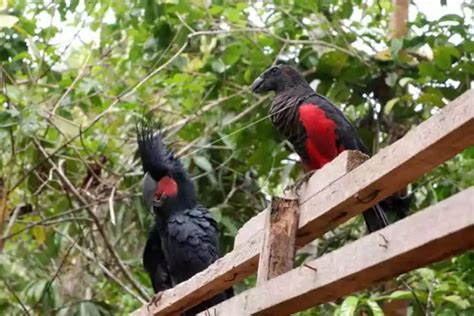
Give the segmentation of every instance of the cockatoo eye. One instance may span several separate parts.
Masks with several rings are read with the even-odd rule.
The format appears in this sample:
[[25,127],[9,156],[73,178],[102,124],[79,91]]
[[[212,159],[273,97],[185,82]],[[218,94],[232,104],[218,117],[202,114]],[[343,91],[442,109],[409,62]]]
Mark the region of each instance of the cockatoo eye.
[[279,68],[277,67],[273,67],[273,69],[272,67],[270,71],[273,73],[277,73],[279,70]]

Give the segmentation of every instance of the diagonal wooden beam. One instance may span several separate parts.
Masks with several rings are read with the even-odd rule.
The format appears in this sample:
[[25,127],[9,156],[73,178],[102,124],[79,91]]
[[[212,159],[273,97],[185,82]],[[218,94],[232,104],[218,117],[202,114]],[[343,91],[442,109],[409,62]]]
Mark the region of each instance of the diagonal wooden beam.
[[268,281],[260,286],[240,294],[198,315],[279,315],[297,312],[318,304],[324,303],[368,287],[372,284],[439,260],[447,258],[457,253],[474,248],[474,188],[471,188],[416,214],[312,261],[303,266]]

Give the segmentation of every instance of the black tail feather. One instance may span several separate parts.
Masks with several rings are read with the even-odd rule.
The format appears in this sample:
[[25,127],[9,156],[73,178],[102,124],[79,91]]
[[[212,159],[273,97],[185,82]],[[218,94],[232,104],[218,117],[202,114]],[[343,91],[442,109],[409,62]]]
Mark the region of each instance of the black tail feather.
[[383,228],[389,225],[389,222],[386,216],[384,211],[380,205],[376,204],[371,208],[363,212],[364,220],[365,220],[368,232],[371,233],[378,230]]
[[402,219],[409,215],[410,209],[410,205],[413,199],[413,195],[405,194],[398,192],[388,197],[379,203],[382,208],[386,211],[389,218],[390,222],[394,222],[398,220]]

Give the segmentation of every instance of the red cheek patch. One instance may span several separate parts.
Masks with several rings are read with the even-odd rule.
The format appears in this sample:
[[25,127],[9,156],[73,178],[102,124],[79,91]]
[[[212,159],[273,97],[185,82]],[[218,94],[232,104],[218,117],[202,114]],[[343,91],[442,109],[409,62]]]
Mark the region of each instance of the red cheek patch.
[[178,195],[177,194],[178,188],[176,181],[171,178],[167,176],[165,176],[158,182],[157,187],[155,194],[155,196],[159,197],[163,194],[164,194],[169,197]]

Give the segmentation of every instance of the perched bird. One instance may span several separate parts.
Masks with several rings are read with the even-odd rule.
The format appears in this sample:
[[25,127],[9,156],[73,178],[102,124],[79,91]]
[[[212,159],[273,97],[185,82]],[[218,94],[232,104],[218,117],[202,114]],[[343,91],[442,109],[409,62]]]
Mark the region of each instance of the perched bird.
[[[143,263],[146,271],[150,277],[155,293],[168,289],[190,278],[207,267],[219,258],[218,228],[216,223],[207,209],[197,203],[197,198],[194,183],[178,158],[171,152],[166,149],[159,134],[154,135],[154,131],[143,120],[137,128],[139,153],[145,175],[143,185],[143,198],[148,209],[153,210],[155,217],[155,223],[148,237],[143,256]],[[194,315],[234,295],[231,288],[207,300],[187,311],[184,315]],[[162,296],[158,293],[154,299],[155,303]]]
[[[262,93],[274,90],[275,94],[270,111],[271,120],[274,126],[293,146],[296,153],[300,156],[303,167],[306,172],[313,171],[321,168],[345,150],[358,150],[366,154],[370,154],[359,136],[355,128],[338,108],[327,99],[317,94],[298,71],[289,65],[278,65],[271,67],[262,73],[252,84],[252,92],[257,93]],[[388,221],[382,207],[378,204],[363,213],[364,218],[369,232],[375,231],[388,225]]]

